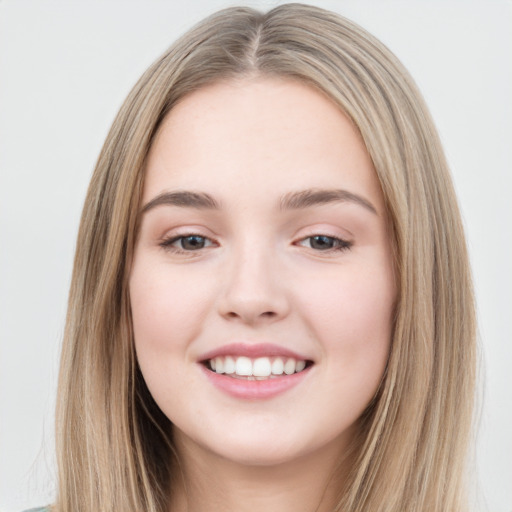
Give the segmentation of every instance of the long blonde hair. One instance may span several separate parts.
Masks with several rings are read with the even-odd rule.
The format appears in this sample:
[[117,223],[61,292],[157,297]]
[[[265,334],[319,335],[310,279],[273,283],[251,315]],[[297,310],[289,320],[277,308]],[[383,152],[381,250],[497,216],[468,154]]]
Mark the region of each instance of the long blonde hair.
[[386,47],[357,25],[331,12],[302,4],[287,4],[263,14],[250,8],[229,8],[210,16],[182,37],[148,69],[131,92],[115,120],[101,152],[86,198],[78,239],[61,364],[57,413],[58,491],[56,512],[105,512],[134,511],[163,512],[168,505],[175,457],[169,421],[154,403],[138,370],[133,344],[127,284],[135,238],[146,156],[164,116],[186,95],[212,82],[250,75],[286,77],[306,83],[327,95],[349,116],[361,134],[376,169],[392,224],[398,287],[398,301],[388,365],[379,393],[361,420],[361,433],[355,463],[336,509],[346,512],[449,512],[465,510],[464,470],[472,417],[475,374],[475,314],[469,266],[461,220],[441,144],[425,104],[406,70]]

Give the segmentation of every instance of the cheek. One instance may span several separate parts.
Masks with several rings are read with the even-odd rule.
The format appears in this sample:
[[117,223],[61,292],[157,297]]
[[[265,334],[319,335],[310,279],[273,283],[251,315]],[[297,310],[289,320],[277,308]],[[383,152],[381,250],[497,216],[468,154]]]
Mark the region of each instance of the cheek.
[[155,265],[146,264],[142,261],[135,264],[130,280],[130,295],[135,343],[139,359],[140,360],[153,353],[155,357],[185,349],[190,341],[197,337],[201,324],[201,320],[209,304],[208,288],[192,276],[182,272],[170,272],[168,268]]
[[387,361],[391,339],[395,294],[391,273],[381,271],[375,272],[349,270],[334,276],[328,276],[324,279],[317,279],[304,297],[302,309],[307,312],[308,325],[313,337],[319,340],[326,361],[330,368],[329,376],[335,386],[345,385],[355,393],[366,392],[373,394],[372,389],[376,387],[380,381]]
[[202,319],[210,306],[208,287],[203,285],[192,275],[182,272],[171,272],[168,266],[138,258],[132,270],[129,286],[135,348],[139,365],[149,390],[158,405],[171,421],[175,421],[174,412],[183,410],[176,389],[187,389],[191,394],[197,384],[186,370],[187,366],[183,364],[188,358],[188,350],[191,342],[199,336],[203,322]]

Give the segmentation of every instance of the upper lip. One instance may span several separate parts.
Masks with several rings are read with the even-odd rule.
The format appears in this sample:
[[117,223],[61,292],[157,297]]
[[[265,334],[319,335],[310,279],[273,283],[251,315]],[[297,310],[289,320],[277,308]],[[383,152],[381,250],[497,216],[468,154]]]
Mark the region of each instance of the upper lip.
[[212,350],[200,356],[199,360],[200,362],[209,360],[217,357],[230,356],[245,356],[250,358],[267,357],[283,357],[294,358],[298,360],[310,361],[312,359],[296,352],[278,345],[266,343],[251,344],[243,343],[231,343]]

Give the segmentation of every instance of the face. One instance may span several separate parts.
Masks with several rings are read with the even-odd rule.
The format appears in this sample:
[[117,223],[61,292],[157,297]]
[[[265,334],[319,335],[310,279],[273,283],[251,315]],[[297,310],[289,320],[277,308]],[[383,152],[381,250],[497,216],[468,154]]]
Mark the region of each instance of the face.
[[346,116],[327,98],[308,86],[289,80],[259,78],[213,84],[189,95],[171,111],[163,123],[149,154],[142,203],[142,220],[129,281],[136,352],[143,376],[155,401],[171,421],[180,445],[246,464],[276,464],[332,448],[343,450],[354,434],[354,425],[376,392],[385,369],[390,342],[395,291],[388,224],[378,180],[362,140]]

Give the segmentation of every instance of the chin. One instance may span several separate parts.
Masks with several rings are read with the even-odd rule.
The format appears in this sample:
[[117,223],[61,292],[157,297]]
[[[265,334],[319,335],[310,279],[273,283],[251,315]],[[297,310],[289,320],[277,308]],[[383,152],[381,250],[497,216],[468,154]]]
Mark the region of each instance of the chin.
[[290,462],[300,457],[302,454],[296,450],[292,450],[278,446],[262,446],[261,443],[254,443],[234,448],[229,452],[222,453],[223,458],[240,465],[258,467],[265,467],[282,465]]
[[[284,465],[325,452],[330,453],[338,452],[344,443],[342,438],[334,436],[323,437],[320,432],[312,433],[297,431],[282,432],[278,429],[266,428],[251,429],[247,428],[236,431],[225,429],[218,437],[213,430],[207,438],[193,440],[189,438],[183,441],[191,448],[190,442],[200,452],[208,454],[215,459],[249,467],[266,467]],[[183,445],[184,450],[188,447]]]

